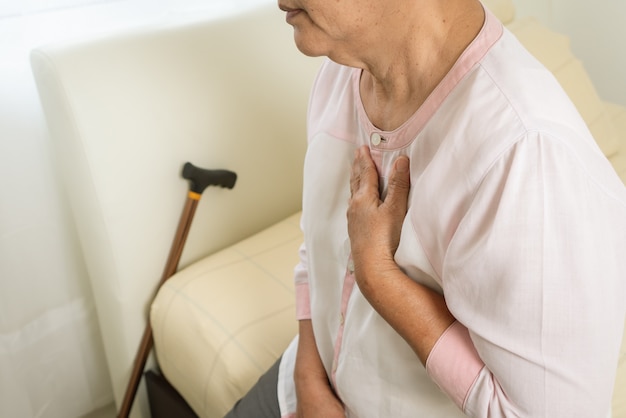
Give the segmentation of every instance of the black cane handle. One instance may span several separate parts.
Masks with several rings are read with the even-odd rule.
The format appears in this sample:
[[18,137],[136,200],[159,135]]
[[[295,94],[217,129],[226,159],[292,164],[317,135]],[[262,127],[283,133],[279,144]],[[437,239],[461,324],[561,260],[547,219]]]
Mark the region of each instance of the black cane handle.
[[217,186],[230,189],[234,187],[238,175],[233,171],[221,169],[211,170],[200,168],[195,166],[189,162],[188,162],[183,165],[182,177],[190,181],[190,191],[195,193],[202,194],[206,187],[211,186]]

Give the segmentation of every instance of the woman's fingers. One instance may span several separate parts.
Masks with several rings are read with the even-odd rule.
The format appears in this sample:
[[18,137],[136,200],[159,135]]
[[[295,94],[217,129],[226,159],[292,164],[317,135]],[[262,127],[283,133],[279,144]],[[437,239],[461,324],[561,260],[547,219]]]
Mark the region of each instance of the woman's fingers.
[[400,156],[396,160],[389,178],[387,193],[384,204],[390,208],[388,209],[398,216],[404,217],[407,211],[408,197],[410,189],[410,165],[408,157],[404,156]]
[[[351,171],[350,188],[352,199],[358,192],[362,191],[375,193],[377,198],[379,198],[379,186],[378,173],[367,146],[363,146],[357,149]],[[390,206],[394,210],[402,213],[406,213],[407,201],[410,188],[410,163],[408,157],[404,156],[400,156],[396,160],[390,174],[389,179],[387,193],[385,200],[386,206]]]
[[369,149],[366,145],[357,149],[355,153],[355,158],[352,166],[350,183],[351,195],[353,198],[359,193],[363,191],[369,192],[373,190],[376,194],[377,199],[378,197],[378,176],[376,168],[371,158]]
[[360,252],[376,248],[379,254],[394,254],[398,244],[402,226],[407,211],[410,186],[410,178],[409,159],[405,156],[401,156],[396,159],[390,172],[385,200],[381,200],[379,190],[379,179],[376,166],[367,147],[361,147],[356,151],[350,178],[351,196],[347,212],[348,222],[348,231],[353,251]]

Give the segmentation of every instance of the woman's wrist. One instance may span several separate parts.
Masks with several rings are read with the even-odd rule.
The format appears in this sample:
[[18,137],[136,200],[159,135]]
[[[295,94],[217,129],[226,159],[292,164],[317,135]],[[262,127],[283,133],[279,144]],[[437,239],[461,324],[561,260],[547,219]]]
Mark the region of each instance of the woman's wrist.
[[355,269],[355,278],[360,290],[366,298],[374,294],[381,284],[388,280],[392,280],[395,275],[402,272],[392,256],[384,257],[375,257],[353,258]]

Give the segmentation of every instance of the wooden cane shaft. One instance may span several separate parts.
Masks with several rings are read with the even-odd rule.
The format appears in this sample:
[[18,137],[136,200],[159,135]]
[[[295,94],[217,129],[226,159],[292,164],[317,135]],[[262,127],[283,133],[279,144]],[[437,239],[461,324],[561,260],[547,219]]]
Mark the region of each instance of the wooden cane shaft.
[[[168,257],[161,279],[158,285],[157,290],[161,287],[164,282],[168,279],[176,272],[190,228],[200,197],[197,193],[189,192],[177,229]],[[148,318],[146,325],[134,362],[130,378],[120,410],[118,414],[118,418],[128,418],[143,372],[148,357],[153,346],[152,329]]]
[[185,204],[176,233],[163,273],[159,286],[159,287],[176,272],[190,228],[199,200],[194,198],[188,197]]
[[152,330],[148,322],[147,326],[145,328],[135,360],[128,385],[125,394],[122,405],[118,414],[118,418],[128,418],[142,375],[147,359],[153,345]]

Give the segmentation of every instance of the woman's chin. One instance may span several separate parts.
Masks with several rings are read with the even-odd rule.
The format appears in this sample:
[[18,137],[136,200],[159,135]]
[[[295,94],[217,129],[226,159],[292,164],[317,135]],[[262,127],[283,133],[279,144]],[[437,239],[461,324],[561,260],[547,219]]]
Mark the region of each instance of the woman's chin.
[[310,57],[314,57],[325,56],[327,55],[323,48],[321,43],[316,41],[311,37],[307,35],[306,30],[302,30],[294,27],[294,41],[299,51],[305,55]]

